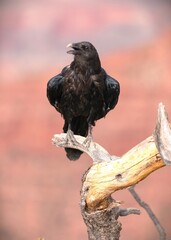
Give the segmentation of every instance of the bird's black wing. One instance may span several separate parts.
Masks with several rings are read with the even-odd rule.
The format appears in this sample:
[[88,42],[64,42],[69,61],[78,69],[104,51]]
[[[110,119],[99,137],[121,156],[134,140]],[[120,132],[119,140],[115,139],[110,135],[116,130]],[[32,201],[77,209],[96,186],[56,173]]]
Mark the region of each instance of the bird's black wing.
[[106,114],[112,109],[115,107],[118,101],[119,96],[120,92],[120,86],[119,82],[115,79],[108,75],[106,77],[105,83],[106,81],[106,87],[105,91],[104,96],[106,107]]
[[59,74],[55,76],[48,81],[47,86],[47,97],[51,105],[53,105],[56,109],[57,111],[61,112],[60,107],[60,101],[62,93],[62,86],[64,79],[63,75],[61,74]]

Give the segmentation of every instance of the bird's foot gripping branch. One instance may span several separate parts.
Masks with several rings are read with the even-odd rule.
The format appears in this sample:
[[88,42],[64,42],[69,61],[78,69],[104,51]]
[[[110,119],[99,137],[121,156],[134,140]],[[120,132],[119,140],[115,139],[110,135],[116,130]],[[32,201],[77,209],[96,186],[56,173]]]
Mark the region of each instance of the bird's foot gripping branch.
[[[110,155],[106,150],[96,143],[92,142],[88,148],[83,144],[85,137],[75,136],[78,143],[77,145],[73,145],[64,141],[66,134],[54,135],[53,142],[56,146],[63,147],[68,147],[77,149],[87,153],[93,160],[93,164],[85,174],[82,180],[81,203],[81,209],[83,217],[88,229],[89,239],[93,240],[94,239],[109,239],[114,240],[119,239],[121,229],[121,225],[118,221],[118,216],[125,216],[129,214],[140,214],[139,210],[135,209],[124,209],[120,208],[121,203],[118,202],[111,198],[111,194],[121,189],[133,186],[147,177],[152,172],[160,168],[171,164],[171,131],[166,112],[163,105],[160,103],[158,111],[158,117],[156,127],[154,133],[146,139],[130,150],[121,157],[110,156]],[[165,239],[163,236],[159,239]]]

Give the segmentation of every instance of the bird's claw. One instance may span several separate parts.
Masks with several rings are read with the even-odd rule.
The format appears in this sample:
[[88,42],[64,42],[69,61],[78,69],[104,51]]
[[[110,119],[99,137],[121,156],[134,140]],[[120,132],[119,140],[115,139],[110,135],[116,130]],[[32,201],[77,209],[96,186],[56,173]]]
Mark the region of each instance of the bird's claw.
[[84,141],[83,144],[87,149],[90,147],[92,140],[92,136],[88,135]]
[[67,132],[66,138],[65,142],[66,140],[66,145],[71,145],[71,144],[75,145],[79,144],[78,143],[74,136],[73,131],[69,129]]

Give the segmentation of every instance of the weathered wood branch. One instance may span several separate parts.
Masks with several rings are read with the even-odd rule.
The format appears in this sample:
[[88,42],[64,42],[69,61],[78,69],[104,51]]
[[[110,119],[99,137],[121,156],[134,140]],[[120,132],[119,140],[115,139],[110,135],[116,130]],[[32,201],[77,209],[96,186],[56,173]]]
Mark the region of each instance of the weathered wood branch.
[[165,230],[162,226],[157,218],[148,204],[142,200],[135,190],[135,186],[132,186],[128,188],[129,191],[137,202],[138,202],[141,207],[144,208],[147,213],[154,224],[159,233],[160,239],[161,240],[166,240],[166,234]]
[[74,135],[76,142],[66,142],[66,134],[62,133],[63,134],[55,134],[53,139],[52,140],[54,145],[55,145],[58,147],[66,147],[78,149],[86,153],[92,158],[94,163],[98,163],[104,161],[111,161],[113,157],[101,146],[98,144],[94,142],[91,142],[89,148],[85,147],[87,146],[83,144],[86,138],[78,135]]
[[171,131],[170,124],[168,120],[168,117],[163,104],[161,103],[159,104],[158,113],[158,118],[154,134],[153,134],[157,148],[160,153],[160,154],[166,165],[171,165]]
[[154,134],[143,141],[129,151],[121,157],[111,156],[106,150],[93,141],[88,148],[83,144],[85,138],[79,136],[75,136],[76,142],[65,142],[66,134],[54,135],[53,142],[56,146],[76,148],[85,152],[93,159],[93,164],[84,175],[83,180],[83,184],[81,194],[81,208],[83,217],[88,229],[89,237],[90,240],[99,239],[109,239],[114,240],[119,239],[119,234],[121,229],[121,225],[117,220],[119,216],[123,216],[124,212],[128,214],[139,214],[137,209],[132,210],[132,211],[120,209],[120,204],[111,198],[111,194],[119,190],[136,184],[141,181],[154,171],[162,167],[171,163],[171,131],[166,113],[162,104],[159,104],[158,117],[156,128]]

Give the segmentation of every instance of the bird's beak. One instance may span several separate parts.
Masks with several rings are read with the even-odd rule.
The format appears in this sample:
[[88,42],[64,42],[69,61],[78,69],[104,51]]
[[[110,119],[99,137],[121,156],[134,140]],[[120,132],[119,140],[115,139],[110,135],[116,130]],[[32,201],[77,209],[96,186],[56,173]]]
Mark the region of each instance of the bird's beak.
[[69,54],[71,54],[76,55],[80,49],[79,48],[77,44],[75,43],[69,43],[67,46],[67,48],[72,48],[66,52]]

